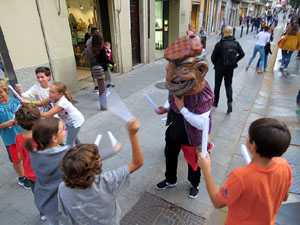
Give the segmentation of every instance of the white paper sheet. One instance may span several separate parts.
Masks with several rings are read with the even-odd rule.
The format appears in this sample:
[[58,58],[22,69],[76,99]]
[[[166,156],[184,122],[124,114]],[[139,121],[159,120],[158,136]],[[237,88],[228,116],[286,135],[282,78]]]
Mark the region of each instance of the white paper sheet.
[[20,96],[14,89],[11,85],[8,85],[8,87],[12,92],[15,97],[20,101],[24,101],[23,100]]
[[205,158],[206,158],[207,154],[207,147],[208,139],[209,127],[209,123],[210,119],[208,118],[203,118],[203,123],[202,138],[202,153]]
[[97,134],[97,136],[94,143],[96,145],[99,147],[100,142],[102,137],[103,136],[99,134],[98,136]]
[[246,146],[243,144],[242,143],[240,150],[241,148],[241,151],[246,162],[246,164],[249,164],[251,162],[251,158]]
[[113,147],[117,144],[117,140],[116,139],[110,131],[107,132],[112,146]]
[[161,110],[159,108],[153,101],[146,93],[143,93],[143,95],[145,98],[152,106],[156,111],[161,112]]
[[[132,117],[132,115],[123,101],[114,89],[107,89],[99,98],[99,102],[109,111],[113,113],[127,122],[129,122]],[[106,97],[106,101],[104,100],[105,98],[103,97]]]

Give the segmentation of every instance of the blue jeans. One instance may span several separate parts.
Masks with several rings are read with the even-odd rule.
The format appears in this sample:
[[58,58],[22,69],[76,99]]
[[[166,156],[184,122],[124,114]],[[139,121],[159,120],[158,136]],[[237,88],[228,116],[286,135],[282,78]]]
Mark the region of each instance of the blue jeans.
[[281,66],[284,66],[284,68],[287,68],[289,63],[290,63],[290,61],[293,51],[283,50],[282,51],[282,55]]
[[262,70],[264,64],[265,54],[264,46],[256,45],[255,45],[253,54],[248,64],[248,66],[250,66],[258,51],[260,54],[260,58],[263,60],[260,60],[260,64],[259,69]]
[[[265,53],[264,64],[264,69],[268,68],[267,67],[267,61],[268,55],[269,54]],[[261,58],[259,58],[258,62],[257,60],[256,68],[259,68]]]

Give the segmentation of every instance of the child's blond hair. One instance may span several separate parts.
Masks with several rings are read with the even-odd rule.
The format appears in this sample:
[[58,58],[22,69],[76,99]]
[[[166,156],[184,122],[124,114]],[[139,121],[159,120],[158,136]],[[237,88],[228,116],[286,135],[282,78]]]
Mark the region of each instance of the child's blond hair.
[[0,89],[1,87],[4,91],[8,92],[9,88],[8,87],[8,83],[5,79],[1,78],[0,79]]

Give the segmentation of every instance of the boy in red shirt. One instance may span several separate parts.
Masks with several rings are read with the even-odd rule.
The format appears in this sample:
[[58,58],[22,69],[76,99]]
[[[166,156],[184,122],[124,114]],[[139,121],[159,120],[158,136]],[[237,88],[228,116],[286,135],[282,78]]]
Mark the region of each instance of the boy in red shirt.
[[[36,177],[33,171],[31,166],[30,153],[24,146],[26,141],[32,139],[32,127],[36,121],[40,119],[40,113],[39,109],[35,106],[26,103],[22,103],[22,105],[17,111],[15,114],[15,118],[19,126],[26,130],[25,131],[17,135],[15,140],[19,158],[22,159],[22,163],[24,170],[24,174],[27,179],[24,182],[24,187],[27,189],[31,189],[34,193],[34,189]],[[42,221],[46,219],[44,215],[40,213],[40,217]]]
[[285,124],[275,119],[269,118],[263,118],[255,121],[250,125],[247,141],[247,146],[252,156],[251,163],[241,168],[237,168],[231,172],[225,184],[218,190],[212,178],[210,168],[210,157],[208,153],[206,159],[200,152],[198,158],[198,164],[201,168],[203,172],[208,192],[213,205],[217,208],[221,208],[228,205],[228,213],[225,225],[273,225],[275,222],[275,216],[279,209],[282,202],[288,200],[289,190],[292,180],[292,173],[289,165],[286,160],[280,157],[289,147],[291,136],[289,131]]

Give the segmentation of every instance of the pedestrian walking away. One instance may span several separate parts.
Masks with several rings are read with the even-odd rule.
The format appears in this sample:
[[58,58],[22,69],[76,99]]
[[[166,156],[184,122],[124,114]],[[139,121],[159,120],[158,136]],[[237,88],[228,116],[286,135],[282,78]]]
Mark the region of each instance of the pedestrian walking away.
[[224,28],[224,37],[215,46],[213,52],[211,56],[211,60],[214,65],[215,73],[215,81],[214,96],[215,94],[214,103],[215,108],[218,106],[220,89],[222,83],[223,77],[224,77],[228,108],[227,113],[232,113],[232,81],[234,69],[238,66],[237,62],[243,58],[245,54],[242,48],[232,35],[233,31],[232,32],[232,27],[228,26]]
[[258,73],[263,73],[263,67],[265,59],[265,47],[267,42],[270,42],[270,33],[268,32],[270,28],[267,26],[264,27],[264,32],[259,32],[256,38],[256,43],[254,49],[253,54],[247,66],[246,67],[246,71],[248,70],[258,51],[260,54],[260,59],[261,57]]
[[298,30],[298,26],[295,24],[293,24],[288,28],[286,36],[283,38],[278,47],[282,49],[282,57],[280,69],[284,71],[287,71],[287,68],[289,64],[291,57],[293,53],[296,49],[300,49],[300,42],[299,37],[300,37],[299,33],[297,36]]

